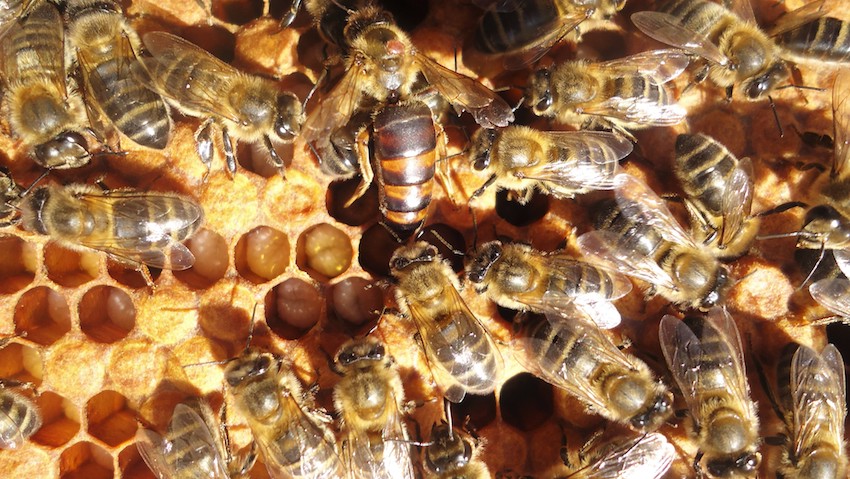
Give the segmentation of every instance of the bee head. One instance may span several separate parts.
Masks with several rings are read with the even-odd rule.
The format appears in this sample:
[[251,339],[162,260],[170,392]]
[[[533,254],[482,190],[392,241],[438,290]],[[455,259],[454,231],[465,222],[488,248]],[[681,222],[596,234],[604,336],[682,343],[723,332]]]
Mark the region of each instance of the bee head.
[[35,147],[34,151],[35,161],[45,168],[50,168],[63,169],[80,167],[89,163],[91,157],[86,140],[81,134],[71,131],[66,131],[58,135],[50,140]]
[[270,368],[273,364],[273,356],[267,353],[249,352],[245,357],[237,359],[226,366],[224,375],[229,386],[234,387],[246,381],[263,376]]
[[812,208],[807,212],[797,245],[799,248],[814,249],[819,249],[823,247],[842,247],[850,243],[850,221],[833,207],[826,205],[820,205]]
[[673,397],[671,392],[662,387],[659,387],[660,392],[655,398],[650,407],[640,414],[631,418],[630,422],[633,429],[640,431],[651,431],[655,430],[661,426],[673,412]]
[[751,80],[743,85],[746,97],[751,100],[757,100],[762,98],[775,89],[778,85],[786,80],[789,75],[787,65],[784,61],[777,61],[764,73],[755,77]]
[[535,114],[540,114],[547,111],[552,107],[553,103],[551,84],[551,73],[549,69],[544,68],[538,70],[534,73],[527,91],[526,96]]
[[303,113],[301,103],[295,95],[289,92],[282,92],[277,98],[277,113],[274,125],[274,131],[277,137],[286,142],[291,142],[299,134],[303,120]]
[[337,354],[335,360],[341,367],[346,368],[360,361],[383,361],[386,355],[384,344],[376,339],[368,337],[353,340],[343,345]]
[[754,451],[746,451],[736,456],[725,456],[711,459],[707,461],[706,468],[710,476],[720,478],[749,477],[753,476],[756,472],[761,460],[761,454]]
[[476,171],[483,171],[489,167],[491,160],[491,149],[498,136],[498,132],[494,129],[489,129],[481,128],[476,134],[473,140],[473,145],[471,148],[474,153],[473,160],[473,166]]
[[394,273],[405,269],[416,263],[430,263],[439,260],[439,253],[436,247],[423,241],[420,241],[408,247],[401,248],[394,253],[389,264],[391,271]]
[[483,283],[490,269],[502,255],[502,245],[500,241],[492,241],[482,245],[474,256],[467,268],[467,278],[474,283],[479,284]]

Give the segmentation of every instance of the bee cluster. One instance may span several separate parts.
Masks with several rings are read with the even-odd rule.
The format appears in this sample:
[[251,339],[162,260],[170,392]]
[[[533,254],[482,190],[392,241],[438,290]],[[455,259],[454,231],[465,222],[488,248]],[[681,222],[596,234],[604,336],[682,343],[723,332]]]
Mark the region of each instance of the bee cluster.
[[772,2],[734,2],[650,0],[412,2],[354,0],[175,2],[80,0],[31,0],[0,5],[0,63],[3,85],[0,270],[0,438],[0,469],[18,477],[388,477],[800,477],[846,477],[844,353],[848,351],[847,167],[850,114],[850,23],[834,0]]

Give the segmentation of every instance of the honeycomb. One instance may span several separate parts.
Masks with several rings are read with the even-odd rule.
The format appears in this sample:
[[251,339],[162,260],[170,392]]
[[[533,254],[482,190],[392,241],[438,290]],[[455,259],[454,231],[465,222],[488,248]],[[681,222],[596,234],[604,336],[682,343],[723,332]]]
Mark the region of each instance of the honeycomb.
[[[397,243],[379,224],[375,188],[349,208],[343,206],[358,180],[332,182],[321,174],[313,156],[300,139],[279,152],[287,161],[285,181],[256,148],[240,144],[238,172],[232,178],[224,171],[220,146],[209,178],[193,147],[198,120],[176,115],[172,140],[163,153],[130,148],[126,155],[100,155],[84,168],[51,173],[47,181],[65,184],[103,179],[108,186],[179,192],[196,198],[205,210],[205,225],[188,243],[198,261],[186,272],[154,271],[155,289],[149,290],[140,274],[97,253],[72,251],[45,237],[8,227],[0,237],[0,333],[21,335],[0,351],[0,377],[30,382],[45,425],[19,450],[0,450],[0,469],[8,478],[154,478],[133,443],[138,424],[164,429],[174,405],[186,396],[204,396],[217,411],[227,401],[220,362],[240,353],[253,330],[252,345],[292,359],[303,382],[318,385],[318,403],[331,410],[331,390],[337,379],[327,362],[346,339],[371,332],[384,340],[399,363],[406,394],[417,405],[408,422],[422,441],[443,410],[410,320],[394,314],[386,262]],[[756,187],[754,211],[764,211],[787,201],[812,199],[819,170],[810,165],[827,165],[832,151],[803,143],[793,130],[831,133],[831,66],[799,65],[797,83],[826,90],[785,89],[775,93],[776,111],[786,133],[781,139],[767,103],[727,102],[721,90],[708,84],[688,88],[684,76],[675,83],[690,114],[687,123],[637,132],[637,149],[622,165],[661,194],[678,192],[671,171],[675,135],[688,131],[709,133],[736,155],[754,159]],[[501,345],[507,366],[498,390],[487,397],[470,397],[452,409],[459,423],[465,419],[486,442],[482,457],[493,475],[547,477],[565,473],[558,451],[565,430],[572,448],[605,424],[564,393],[523,371],[509,353],[511,311],[500,310],[467,287],[461,294]],[[290,6],[284,1],[270,3],[270,16],[263,16],[263,3],[251,0],[219,0],[212,3],[212,18],[194,2],[134,0],[125,9],[139,33],[163,29],[187,38],[241,69],[277,79],[303,98],[323,67],[322,43],[303,11],[292,28],[280,30],[277,21]],[[771,364],[784,344],[791,340],[821,348],[828,339],[850,357],[850,336],[847,325],[813,326],[809,322],[828,315],[799,286],[806,275],[794,263],[794,238],[757,241],[750,254],[730,265],[739,280],[727,301],[744,337],[754,398],[759,402],[763,436],[782,430],[752,368],[758,363]],[[604,193],[561,202],[538,194],[526,207],[511,201],[506,193],[489,191],[475,202],[478,242],[499,238],[521,239],[544,251],[574,247],[576,235],[588,230],[586,209]],[[454,56],[480,11],[468,3],[407,0],[388,5],[419,48],[438,61],[496,87],[522,85],[526,73],[503,75],[484,62]],[[646,301],[638,288],[617,303],[625,322],[613,334],[664,378],[666,372],[657,339],[658,319],[672,308],[661,297]],[[630,13],[650,8],[646,0],[630,0],[611,30],[589,32],[578,47],[566,43],[549,54],[554,61],[579,56],[612,58],[660,46],[637,33],[627,20]],[[475,235],[468,209],[455,206],[438,187],[424,234],[460,272],[463,259],[441,243],[465,252]],[[0,160],[24,186],[42,173],[26,155],[3,119]],[[680,455],[667,477],[692,477],[691,458],[694,451],[681,426],[671,424],[660,430],[674,442]],[[450,160],[462,203],[483,182],[461,155]],[[764,218],[761,235],[784,233],[799,228],[804,210],[793,209]],[[782,12],[800,6],[801,0],[756,0],[752,3],[762,25],[771,25]],[[450,154],[461,153],[474,125],[464,117],[447,125]],[[246,422],[229,406],[227,421],[235,450],[247,448],[251,439]],[[779,448],[764,445],[761,477],[772,477]],[[541,128],[556,128],[520,109],[517,121]],[[268,477],[259,463],[249,477]]]

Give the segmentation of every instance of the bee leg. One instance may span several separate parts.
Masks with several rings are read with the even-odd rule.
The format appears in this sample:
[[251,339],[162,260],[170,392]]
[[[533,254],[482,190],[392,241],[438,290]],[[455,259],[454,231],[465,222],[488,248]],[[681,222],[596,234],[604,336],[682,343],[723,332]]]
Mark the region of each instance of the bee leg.
[[268,150],[271,159],[274,166],[277,167],[280,172],[282,179],[286,180],[285,179],[285,164],[284,162],[277,153],[271,140],[268,135],[263,135],[263,140],[265,145]]
[[146,264],[139,264],[137,270],[142,276],[146,284],[151,290],[152,293],[155,292],[156,287],[149,269]]
[[222,137],[224,149],[226,168],[231,177],[234,177],[236,172],[236,160],[234,150],[234,146],[228,131],[226,127],[222,126]]
[[559,427],[561,431],[561,446],[559,451],[562,462],[566,466],[568,470],[573,471],[575,470],[575,465],[573,465],[570,456],[568,444],[568,437],[565,429],[563,425],[559,423]]
[[693,464],[693,468],[696,472],[696,476],[699,478],[707,477],[700,464],[702,458],[704,454],[703,450],[698,450],[698,451],[694,458]]
[[447,146],[448,138],[443,127],[435,122],[437,130],[437,150],[438,158],[437,162],[439,167],[436,170],[436,174],[455,210],[459,210],[461,206],[457,199],[455,192],[455,178],[453,177],[449,162],[449,158],[447,152]]
[[369,131],[364,126],[358,134],[355,142],[358,155],[362,179],[357,188],[349,200],[345,203],[344,207],[348,208],[358,199],[364,195],[374,180],[374,172],[371,165],[370,156],[368,145],[369,137]]
[[289,26],[293,22],[296,17],[301,5],[302,0],[293,0],[290,6],[289,11],[285,13],[281,20],[280,25],[281,28],[285,28]]
[[211,166],[214,154],[211,130],[213,122],[213,118],[209,118],[203,122],[195,133],[196,150],[202,162],[206,166],[207,170],[202,180],[206,182],[211,170]]

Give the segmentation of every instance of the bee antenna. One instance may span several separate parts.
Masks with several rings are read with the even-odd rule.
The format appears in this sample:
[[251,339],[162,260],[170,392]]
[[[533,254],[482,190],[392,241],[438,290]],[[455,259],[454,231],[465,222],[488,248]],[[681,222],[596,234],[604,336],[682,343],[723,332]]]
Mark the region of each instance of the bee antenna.
[[799,207],[802,208],[808,208],[809,205],[802,202],[795,201],[782,204],[773,208],[760,213],[756,216],[760,217],[764,217],[775,214],[782,213],[793,208]]
[[444,405],[447,424],[449,431],[449,436],[450,440],[454,440],[453,431],[453,419],[451,413],[451,402],[444,398]]
[[789,84],[781,86],[775,88],[775,90],[780,90],[790,88],[794,88],[804,90],[809,90],[822,92],[827,90],[824,88],[816,87],[812,86],[804,85]]
[[454,254],[461,257],[465,255],[462,251],[458,250],[451,245],[446,239],[435,230],[431,230],[431,232],[435,237],[439,241],[450,251]]
[[825,254],[825,244],[823,241],[819,250],[819,254],[817,260],[804,280],[797,289],[798,291],[804,287],[812,278],[814,276],[815,272],[821,263],[824,258]]
[[342,4],[337,0],[332,0],[332,3],[341,9],[345,11],[350,15],[355,12],[354,10],[350,9],[344,5]]
[[249,330],[245,346],[243,350],[243,354],[247,353],[250,348],[251,343],[253,338],[256,313],[260,303],[255,303],[252,313],[251,318]]
[[780,135],[779,134],[780,138],[784,138],[784,133],[778,114],[775,103],[772,96],[768,95],[769,103],[771,107],[777,127],[778,127]]
[[323,69],[322,72],[316,82],[308,93],[304,100],[302,104],[302,112],[306,112],[306,108],[307,104],[317,90],[320,84],[324,81],[327,76],[328,69]]
[[472,251],[476,251],[478,244],[478,227],[477,216],[475,211],[470,204],[468,207],[472,220],[473,230],[473,234]]
[[756,237],[757,240],[780,239],[782,238],[797,237],[802,236],[803,233],[799,231],[787,233],[783,233],[768,235],[761,235]]

